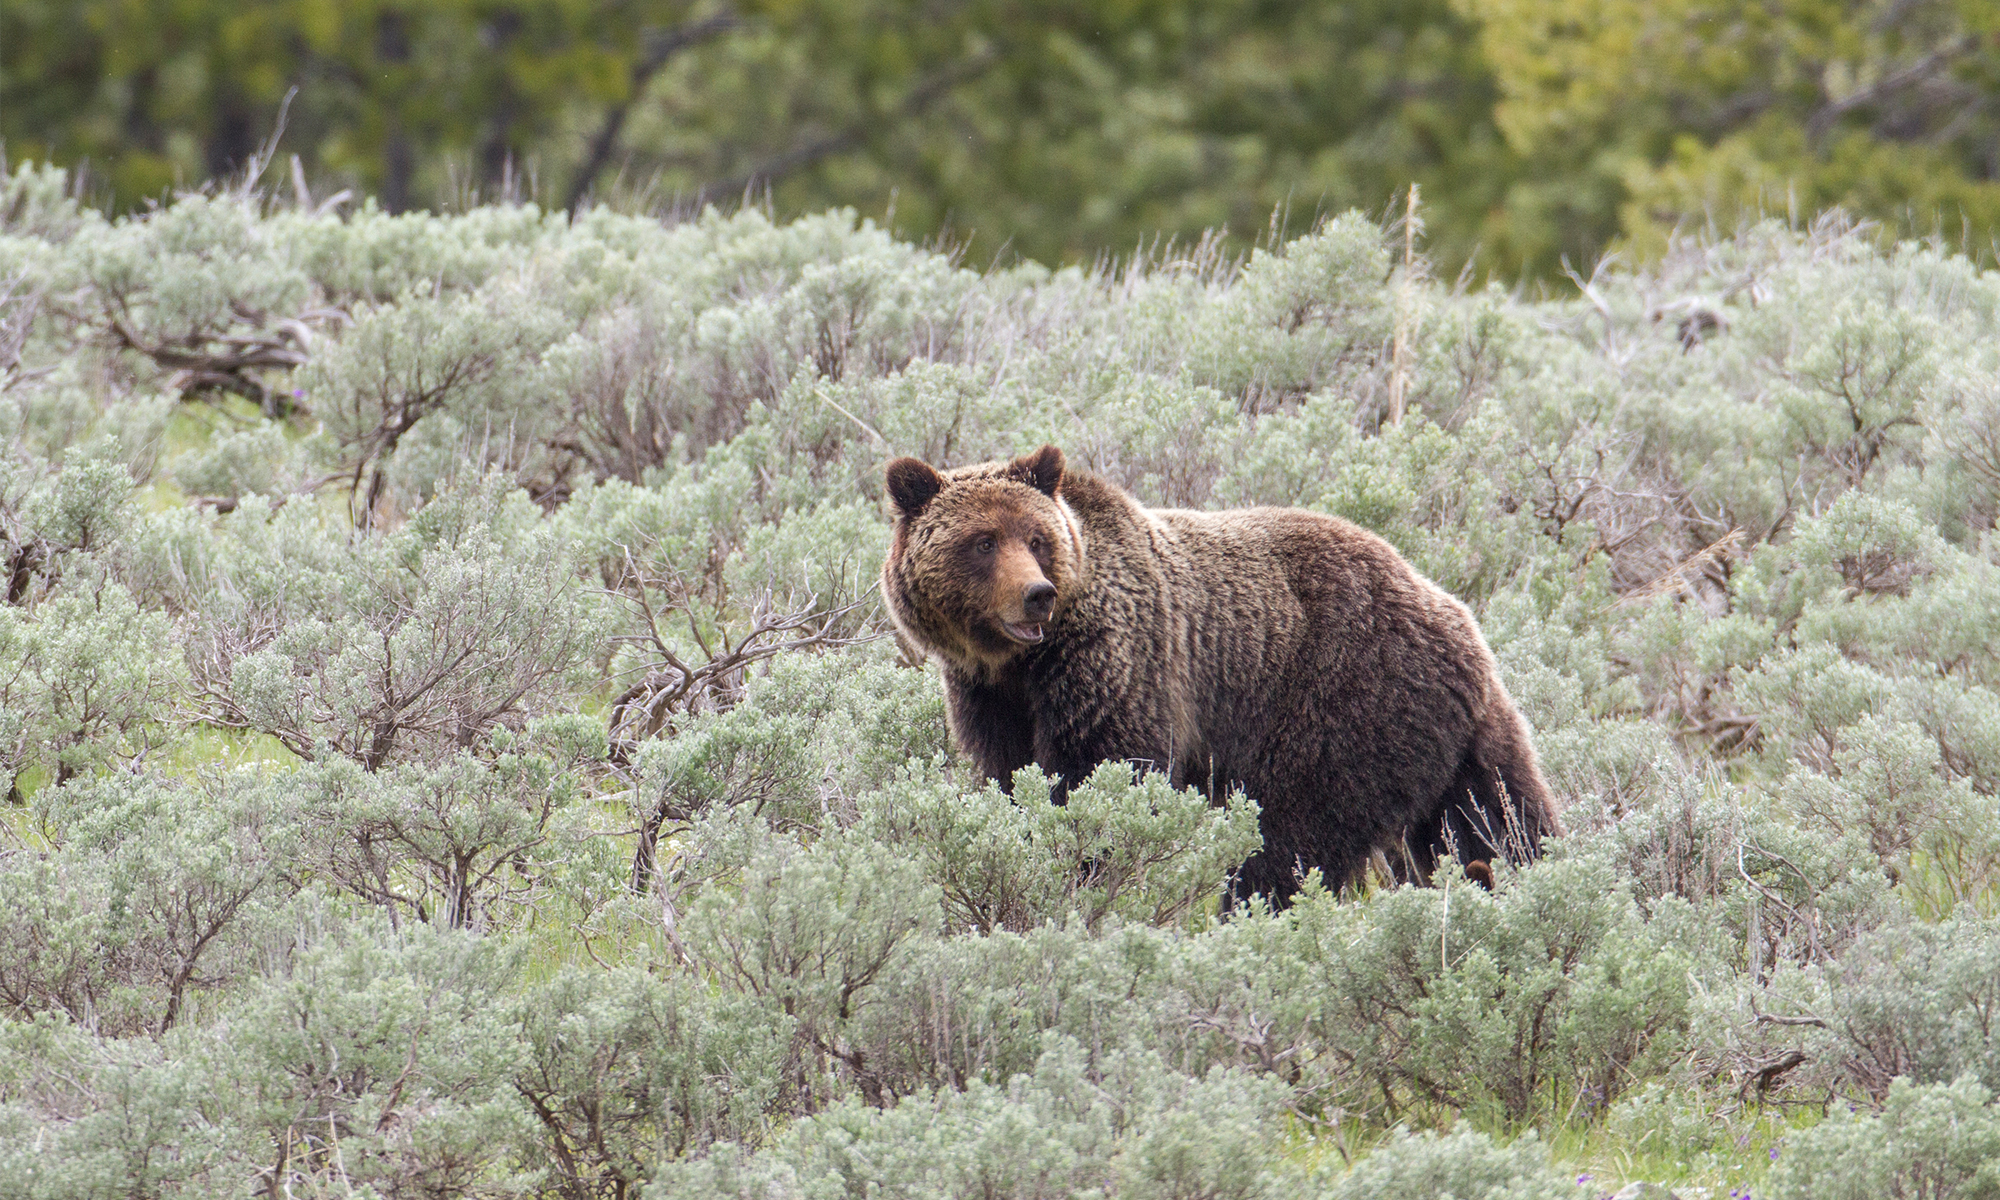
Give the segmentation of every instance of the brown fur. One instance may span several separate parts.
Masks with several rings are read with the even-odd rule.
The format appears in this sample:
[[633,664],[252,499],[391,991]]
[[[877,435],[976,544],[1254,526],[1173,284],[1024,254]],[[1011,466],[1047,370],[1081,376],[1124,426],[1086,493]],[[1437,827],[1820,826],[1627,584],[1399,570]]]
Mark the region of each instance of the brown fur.
[[1103,761],[1126,759],[1217,795],[1237,785],[1262,806],[1263,850],[1242,867],[1238,888],[1284,901],[1311,867],[1336,886],[1354,877],[1374,848],[1386,848],[1420,877],[1448,850],[1464,862],[1527,861],[1560,825],[1523,722],[1466,607],[1412,569],[1385,541],[1343,520],[1299,510],[1263,508],[1214,513],[1145,509],[1107,481],[1065,469],[1060,451],[1048,446],[1030,456],[939,473],[914,458],[890,463],[887,477],[897,530],[881,583],[892,615],[906,636],[941,662],[953,735],[983,772],[1004,784],[1031,762],[1073,784]]

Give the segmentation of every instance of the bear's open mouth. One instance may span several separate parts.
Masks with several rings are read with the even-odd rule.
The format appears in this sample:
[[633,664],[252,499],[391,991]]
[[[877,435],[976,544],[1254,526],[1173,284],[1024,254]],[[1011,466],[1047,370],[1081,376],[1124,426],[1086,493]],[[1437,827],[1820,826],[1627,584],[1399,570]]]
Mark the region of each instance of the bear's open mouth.
[[1022,643],[1031,644],[1039,643],[1044,637],[1044,628],[1041,622],[1016,624],[1002,620],[1000,623],[1004,631],[1012,638]]

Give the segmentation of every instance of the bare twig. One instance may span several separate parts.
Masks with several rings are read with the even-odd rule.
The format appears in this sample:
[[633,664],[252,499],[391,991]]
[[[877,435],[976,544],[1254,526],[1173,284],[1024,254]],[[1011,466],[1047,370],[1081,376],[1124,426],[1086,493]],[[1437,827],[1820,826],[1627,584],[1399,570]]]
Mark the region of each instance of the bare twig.
[[233,314],[253,332],[196,333],[172,340],[150,337],[136,329],[123,312],[107,313],[107,326],[118,345],[143,355],[173,372],[168,385],[180,392],[231,391],[255,401],[269,416],[280,417],[306,411],[296,396],[268,387],[252,373],[268,369],[291,370],[307,362],[315,337],[314,324],[346,324],[351,320],[343,309],[313,309],[293,317],[273,320],[268,314],[238,308]]
[[[884,635],[874,632],[853,636],[837,633],[838,621],[867,603],[860,600],[834,609],[821,608],[817,594],[809,593],[780,610],[766,597],[751,606],[748,626],[736,634],[724,627],[718,640],[705,628],[720,612],[703,614],[677,571],[650,575],[626,548],[617,585],[607,593],[635,607],[644,631],[614,636],[613,642],[643,646],[653,661],[643,665],[644,676],[612,702],[610,719],[615,761],[624,762],[637,744],[665,730],[677,714],[730,708],[739,698],[748,671],[756,664],[786,652],[836,648],[865,643]],[[663,596],[686,622],[689,635],[706,661],[690,662],[675,650],[662,627],[669,614],[655,601]]]
[[287,125],[290,106],[300,89],[295,85],[288,90],[283,98],[271,133],[253,154],[246,164],[243,176],[237,190],[240,197],[247,200],[255,194],[257,185],[276,153]]
[[1686,558],[1650,582],[1625,594],[1613,607],[1621,608],[1635,606],[1657,597],[1684,591],[1689,587],[1691,577],[1702,573],[1712,564],[1718,562],[1733,552],[1743,539],[1744,531],[1739,527],[1732,530],[1721,538]]
[[1756,1024],[1790,1027],[1812,1027],[1824,1029],[1829,1028],[1828,1022],[1815,1016],[1787,1017],[1769,1014],[1759,1011],[1754,996],[1749,1003]]
[[825,404],[846,417],[875,440],[877,444],[886,448],[889,444],[886,438],[871,425],[827,395],[823,388],[814,387],[814,395]]
[[1402,276],[1398,290],[1398,310],[1393,342],[1387,423],[1399,424],[1404,416],[1409,371],[1408,366],[1410,338],[1415,306],[1415,270],[1414,243],[1420,220],[1417,214],[1419,187],[1414,181],[1409,187],[1403,224],[1404,248]]

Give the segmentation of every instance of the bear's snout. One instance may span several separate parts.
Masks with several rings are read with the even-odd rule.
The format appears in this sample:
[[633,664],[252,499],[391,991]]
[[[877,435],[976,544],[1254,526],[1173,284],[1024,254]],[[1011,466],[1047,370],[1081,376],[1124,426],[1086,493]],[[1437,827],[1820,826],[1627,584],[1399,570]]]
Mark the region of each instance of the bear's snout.
[[1049,582],[1043,580],[1032,583],[1025,588],[1023,594],[1023,610],[1027,620],[1038,623],[1046,621],[1052,613],[1058,590]]
[[1053,611],[1058,591],[1023,542],[1016,542],[1001,553],[995,576],[993,596],[995,608],[991,616],[1013,643],[1031,645],[1044,641],[1044,627]]

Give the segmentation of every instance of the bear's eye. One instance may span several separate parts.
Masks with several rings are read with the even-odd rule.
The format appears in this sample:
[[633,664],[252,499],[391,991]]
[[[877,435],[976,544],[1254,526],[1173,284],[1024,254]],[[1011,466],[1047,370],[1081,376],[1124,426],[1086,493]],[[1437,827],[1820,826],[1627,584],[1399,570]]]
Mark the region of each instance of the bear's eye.
[[1029,540],[1028,546],[1032,554],[1039,556],[1043,551],[1045,543],[1040,535],[1033,535]]
[[977,553],[987,556],[995,551],[995,540],[989,536],[984,536],[977,540],[974,547]]

